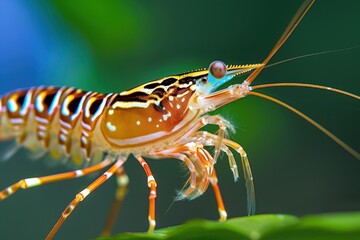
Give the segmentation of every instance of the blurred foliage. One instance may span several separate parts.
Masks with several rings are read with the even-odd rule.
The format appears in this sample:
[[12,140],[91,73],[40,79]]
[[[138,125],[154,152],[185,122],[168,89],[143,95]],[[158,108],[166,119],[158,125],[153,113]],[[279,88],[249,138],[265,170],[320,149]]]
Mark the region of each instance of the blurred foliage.
[[94,1],[80,0],[75,2],[73,1],[52,0],[51,2],[57,10],[70,25],[83,35],[92,46],[92,47],[100,57],[112,56],[118,54],[129,54],[128,51],[133,51],[135,45],[142,41],[141,34],[144,38],[146,28],[140,28],[140,22],[144,22],[144,13],[141,9],[137,7],[135,1],[120,1],[112,0],[106,1],[106,5],[101,1]]
[[215,240],[219,239],[234,240],[311,240],[356,240],[360,239],[360,212],[354,213],[340,213],[316,215],[299,218],[288,215],[259,215],[248,217],[244,217],[231,219],[225,222],[218,222],[202,220],[194,220],[179,226],[156,230],[154,234],[142,233],[126,233],[111,237],[101,237],[97,240],[123,240],[150,239],[175,240]]

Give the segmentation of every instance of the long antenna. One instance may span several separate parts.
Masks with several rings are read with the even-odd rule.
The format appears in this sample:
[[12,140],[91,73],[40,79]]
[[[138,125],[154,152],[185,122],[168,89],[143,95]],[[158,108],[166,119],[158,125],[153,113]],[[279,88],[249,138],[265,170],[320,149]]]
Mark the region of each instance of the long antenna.
[[334,92],[353,98],[357,100],[360,100],[360,96],[350,93],[349,92],[334,88],[320,85],[313,84],[299,83],[290,83],[286,82],[284,83],[274,83],[264,84],[253,86],[251,86],[252,91],[253,90],[265,88],[276,87],[304,87],[318,89]]
[[263,66],[256,69],[252,72],[246,80],[249,84],[253,82],[254,80],[264,68],[269,61],[274,55],[281,47],[289,37],[306,14],[311,7],[315,1],[316,0],[306,0],[300,7],[289,24],[280,38],[263,62]]
[[289,105],[277,99],[261,93],[251,91],[246,94],[256,96],[269,100],[282,106],[286,108],[299,116],[317,128],[333,140],[360,161],[360,154],[332,133],[309,117],[303,113]]

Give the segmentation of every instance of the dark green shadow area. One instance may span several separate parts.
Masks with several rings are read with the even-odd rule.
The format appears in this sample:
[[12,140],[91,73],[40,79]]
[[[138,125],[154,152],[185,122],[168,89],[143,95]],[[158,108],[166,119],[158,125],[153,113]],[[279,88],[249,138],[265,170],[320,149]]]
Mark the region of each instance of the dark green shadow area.
[[356,240],[360,239],[360,212],[352,213],[336,213],[306,216],[300,218],[289,215],[272,214],[251,216],[252,217],[243,217],[231,219],[225,222],[219,222],[203,220],[192,220],[182,225],[156,230],[154,234],[140,233],[125,233],[110,237],[106,237],[98,238],[98,240],[124,240],[147,239],[186,240],[204,239],[209,240],[223,239],[232,240],[283,240],[287,239],[296,240],[300,239],[313,240]]

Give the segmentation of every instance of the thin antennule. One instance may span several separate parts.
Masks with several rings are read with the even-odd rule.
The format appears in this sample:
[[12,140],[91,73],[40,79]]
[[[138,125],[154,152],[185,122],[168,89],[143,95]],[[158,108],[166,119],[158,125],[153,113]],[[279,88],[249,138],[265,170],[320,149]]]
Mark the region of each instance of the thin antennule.
[[360,45],[356,45],[356,46],[331,50],[329,50],[318,52],[313,53],[305,54],[298,56],[292,57],[287,59],[281,60],[277,62],[266,65],[264,68],[274,67],[274,66],[292,61],[305,58],[321,55],[332,53],[340,52],[345,51],[351,50],[355,49],[360,48]]
[[[318,52],[310,53],[297,56],[281,60],[264,66],[264,69],[269,68],[282,64],[293,61],[310,57],[328,54],[345,51],[356,49],[360,48],[360,45],[356,45],[356,46],[349,47],[331,50],[327,50]],[[246,72],[242,75],[246,76],[251,74],[251,72]]]
[[278,104],[288,109],[302,118],[317,128],[333,140],[360,161],[360,154],[344,142],[337,137],[332,133],[309,117],[303,113],[289,105],[277,99],[261,93],[251,91],[247,93],[250,95],[258,96],[258,97],[266,99]]
[[280,38],[263,62],[263,66],[256,69],[252,72],[246,80],[249,84],[253,82],[254,80],[258,75],[264,68],[269,61],[273,56],[281,47],[289,37],[306,14],[311,7],[315,1],[316,0],[306,0],[301,6],[298,10]]
[[351,50],[358,48],[360,48],[360,45],[355,46],[351,47],[336,49],[332,50],[328,50],[319,52],[311,53],[306,54],[294,57],[285,59],[277,62],[275,62],[265,66],[264,68],[274,67],[274,66],[285,63],[293,61],[299,59],[321,55],[331,53],[341,52]]
[[253,86],[250,88],[253,90],[265,88],[274,87],[303,87],[319,89],[329,91],[334,92],[351,97],[355,99],[360,100],[360,96],[338,89],[330,87],[319,85],[314,84],[298,83],[272,83],[268,84],[264,84]]

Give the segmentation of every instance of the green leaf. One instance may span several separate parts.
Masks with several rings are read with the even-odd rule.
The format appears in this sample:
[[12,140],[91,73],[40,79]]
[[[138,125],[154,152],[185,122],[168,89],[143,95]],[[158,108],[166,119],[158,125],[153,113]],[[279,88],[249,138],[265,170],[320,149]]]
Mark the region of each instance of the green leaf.
[[338,213],[307,216],[300,218],[288,215],[278,215],[272,214],[243,217],[231,219],[225,222],[219,222],[203,220],[193,220],[179,226],[172,227],[156,230],[153,234],[143,233],[125,233],[110,237],[106,237],[98,238],[98,240],[124,240],[147,239],[153,240],[157,239],[176,240],[214,240],[218,239],[235,240],[298,240],[302,239],[311,240],[356,240],[360,239],[360,211],[353,213]]

